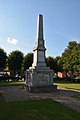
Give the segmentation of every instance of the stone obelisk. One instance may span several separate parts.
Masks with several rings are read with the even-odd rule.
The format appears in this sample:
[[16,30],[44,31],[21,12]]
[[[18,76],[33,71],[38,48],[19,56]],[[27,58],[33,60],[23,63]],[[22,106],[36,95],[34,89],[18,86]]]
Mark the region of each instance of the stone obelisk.
[[45,53],[46,47],[45,49],[44,43],[43,30],[43,16],[40,14],[38,17],[37,26],[37,30],[36,39],[35,46],[33,50],[34,52],[33,65],[34,66],[46,66],[45,59]]
[[53,85],[53,70],[52,70],[48,67],[46,67],[45,58],[45,53],[46,49],[44,43],[43,28],[43,16],[40,14],[39,13],[37,24],[37,32],[35,44],[33,51],[33,62],[32,67],[31,67],[27,70],[26,71],[26,84],[28,88],[29,91],[32,92],[51,92],[55,90],[57,90],[57,86]]

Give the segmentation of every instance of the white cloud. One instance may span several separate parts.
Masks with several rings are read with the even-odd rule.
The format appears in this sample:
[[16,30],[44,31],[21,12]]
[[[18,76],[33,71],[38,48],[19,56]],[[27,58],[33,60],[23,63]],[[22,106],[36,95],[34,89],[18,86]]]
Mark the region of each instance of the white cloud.
[[7,40],[7,42],[13,45],[16,45],[18,41],[16,39],[8,37]]

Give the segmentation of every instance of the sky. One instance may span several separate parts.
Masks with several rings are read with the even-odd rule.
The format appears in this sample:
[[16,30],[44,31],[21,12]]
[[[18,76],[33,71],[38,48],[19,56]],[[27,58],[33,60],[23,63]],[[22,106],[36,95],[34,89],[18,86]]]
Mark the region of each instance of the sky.
[[25,54],[30,53],[28,52],[33,52],[33,50],[36,38],[36,34],[37,20],[38,14],[42,14],[43,16],[43,23],[44,33],[45,47],[47,48],[46,52],[46,56],[50,56],[54,57],[59,56],[63,53],[69,42],[70,41],[74,41],[74,40],[79,43],[80,43],[80,0],[0,0],[0,47],[8,54],[13,51],[15,50],[19,50]]

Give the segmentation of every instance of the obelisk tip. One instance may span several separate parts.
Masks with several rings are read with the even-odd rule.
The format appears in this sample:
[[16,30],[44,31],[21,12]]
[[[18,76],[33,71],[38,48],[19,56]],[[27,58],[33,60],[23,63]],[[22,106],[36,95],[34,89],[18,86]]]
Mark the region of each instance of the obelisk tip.
[[44,16],[41,14],[39,14],[39,16]]

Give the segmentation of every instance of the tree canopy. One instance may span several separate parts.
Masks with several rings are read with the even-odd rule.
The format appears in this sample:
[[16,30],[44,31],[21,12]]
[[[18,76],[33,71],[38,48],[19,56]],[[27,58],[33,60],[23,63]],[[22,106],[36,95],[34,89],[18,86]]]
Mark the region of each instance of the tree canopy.
[[0,71],[1,71],[5,68],[6,68],[7,56],[6,52],[1,48],[0,49]]
[[12,51],[8,56],[8,66],[11,71],[20,71],[22,67],[23,59],[23,53],[21,51],[15,50],[17,51]]
[[71,43],[70,41],[67,47],[63,53],[62,54],[63,65],[63,69],[70,70],[71,71],[75,71],[73,70],[78,71],[80,70],[80,44],[76,43],[78,42],[73,41]]
[[59,56],[58,56],[54,58],[54,60],[56,64],[56,72],[63,71],[63,61],[61,57]]
[[25,70],[32,66],[33,60],[33,53],[28,53],[28,54],[24,56],[24,60],[23,65],[24,70]]
[[57,69],[57,64],[53,57],[49,56],[46,58],[46,62],[47,66],[54,70],[56,73]]

